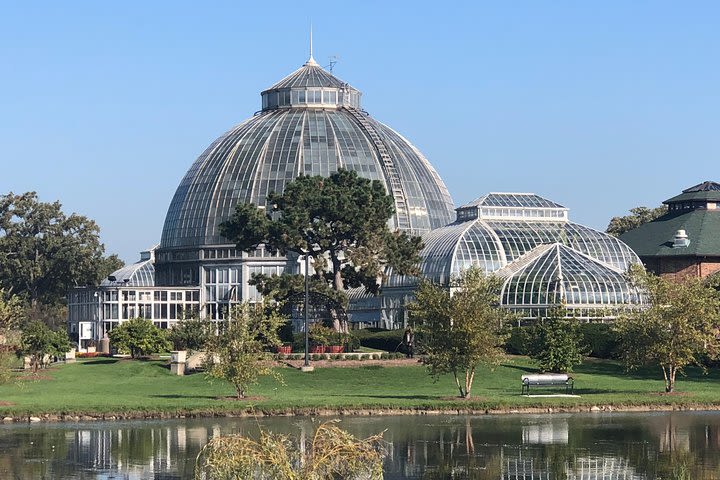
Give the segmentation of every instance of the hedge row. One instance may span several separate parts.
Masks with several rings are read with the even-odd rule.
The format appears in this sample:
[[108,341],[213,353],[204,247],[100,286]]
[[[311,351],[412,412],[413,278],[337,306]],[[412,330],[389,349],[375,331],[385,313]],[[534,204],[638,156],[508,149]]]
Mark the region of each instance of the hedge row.
[[403,338],[404,330],[400,329],[396,330],[388,330],[373,328],[354,330],[351,334],[358,339],[361,346],[389,352],[397,352],[401,351],[400,346]]
[[[595,323],[581,323],[580,328],[589,356],[605,359],[610,359],[617,358],[619,341],[618,335],[613,331],[611,324]],[[529,333],[529,327],[515,327],[511,329],[510,335],[506,343],[506,349],[509,353],[523,355],[527,355],[529,343],[531,340]]]

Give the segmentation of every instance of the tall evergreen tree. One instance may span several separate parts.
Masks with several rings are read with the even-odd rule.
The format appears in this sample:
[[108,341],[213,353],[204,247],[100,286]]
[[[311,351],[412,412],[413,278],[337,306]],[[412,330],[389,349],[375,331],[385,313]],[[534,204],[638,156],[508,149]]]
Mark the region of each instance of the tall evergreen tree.
[[400,274],[416,274],[422,244],[420,239],[398,231],[392,233],[387,224],[393,213],[393,199],[380,181],[362,178],[354,171],[340,170],[329,177],[302,175],[286,185],[284,193],[268,195],[268,204],[272,206],[270,213],[251,204],[239,204],[231,218],[220,226],[221,234],[237,244],[238,248],[249,251],[263,243],[268,251],[284,254],[311,255],[316,271],[334,291],[341,293],[348,288],[361,287],[372,293],[378,292],[387,267],[391,267]]

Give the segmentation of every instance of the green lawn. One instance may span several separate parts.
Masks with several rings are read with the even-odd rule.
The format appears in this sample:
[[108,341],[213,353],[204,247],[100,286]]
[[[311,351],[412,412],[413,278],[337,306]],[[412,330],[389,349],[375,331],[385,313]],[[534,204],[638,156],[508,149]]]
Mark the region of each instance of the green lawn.
[[[48,413],[53,414],[148,413],[152,412],[209,414],[245,410],[252,408],[275,413],[325,408],[335,409],[386,408],[411,409],[482,409],[536,407],[573,407],[597,405],[720,405],[720,372],[713,370],[706,377],[696,369],[689,369],[687,377],[679,378],[676,395],[661,395],[663,384],[659,369],[627,375],[616,362],[590,360],[576,369],[574,376],[578,398],[528,398],[520,396],[520,375],[534,370],[526,357],[513,357],[493,372],[478,374],[473,391],[474,400],[466,401],[450,398],[457,394],[452,378],[447,375],[434,384],[422,366],[399,367],[361,366],[357,368],[323,368],[307,374],[290,368],[280,369],[286,385],[282,385],[266,377],[248,393],[259,398],[241,402],[224,398],[233,395],[233,389],[223,382],[208,383],[201,373],[182,377],[171,375],[165,361],[138,361],[101,358],[82,360],[74,364],[63,365],[41,372],[41,380],[23,380],[19,384],[0,386],[0,416]],[[547,391],[561,392],[562,388]]]

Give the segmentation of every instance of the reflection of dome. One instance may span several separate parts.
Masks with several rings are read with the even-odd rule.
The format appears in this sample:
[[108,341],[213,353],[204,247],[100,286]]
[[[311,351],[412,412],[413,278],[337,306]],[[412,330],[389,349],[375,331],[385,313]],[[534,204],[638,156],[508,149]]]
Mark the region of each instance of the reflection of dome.
[[[504,279],[501,301],[506,307],[523,312],[525,317],[535,317],[551,306],[563,303],[579,317],[597,316],[590,310],[630,306],[643,301],[636,289],[627,282],[623,275],[631,264],[640,263],[639,257],[626,245],[612,236],[569,221],[566,207],[533,194],[491,193],[457,209],[457,222],[434,230],[423,237],[425,247],[422,252],[421,276],[437,283],[448,285],[451,279],[467,268],[477,266]],[[388,284],[389,289],[408,286],[416,280],[394,276],[390,278]]]
[[451,222],[453,205],[445,185],[425,157],[409,142],[390,128],[373,119],[360,109],[360,92],[324,70],[311,58],[304,66],[262,93],[262,111],[229,131],[213,142],[191,167],[177,189],[167,214],[161,240],[161,249],[228,244],[218,233],[218,224],[228,218],[238,203],[247,201],[263,206],[270,191],[281,192],[286,184],[300,174],[328,175],[341,168],[357,171],[361,176],[382,181],[395,199],[396,214],[392,221],[394,227],[418,233],[423,233]]

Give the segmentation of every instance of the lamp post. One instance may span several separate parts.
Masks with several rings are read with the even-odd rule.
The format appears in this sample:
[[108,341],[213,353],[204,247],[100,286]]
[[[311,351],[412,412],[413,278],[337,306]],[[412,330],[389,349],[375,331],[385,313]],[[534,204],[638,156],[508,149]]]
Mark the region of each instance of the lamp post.
[[309,365],[309,314],[308,310],[309,302],[309,256],[310,258],[309,251],[305,256],[304,286],[304,336],[305,344],[304,365],[301,367],[301,371],[305,372],[309,372],[313,371],[313,367]]

